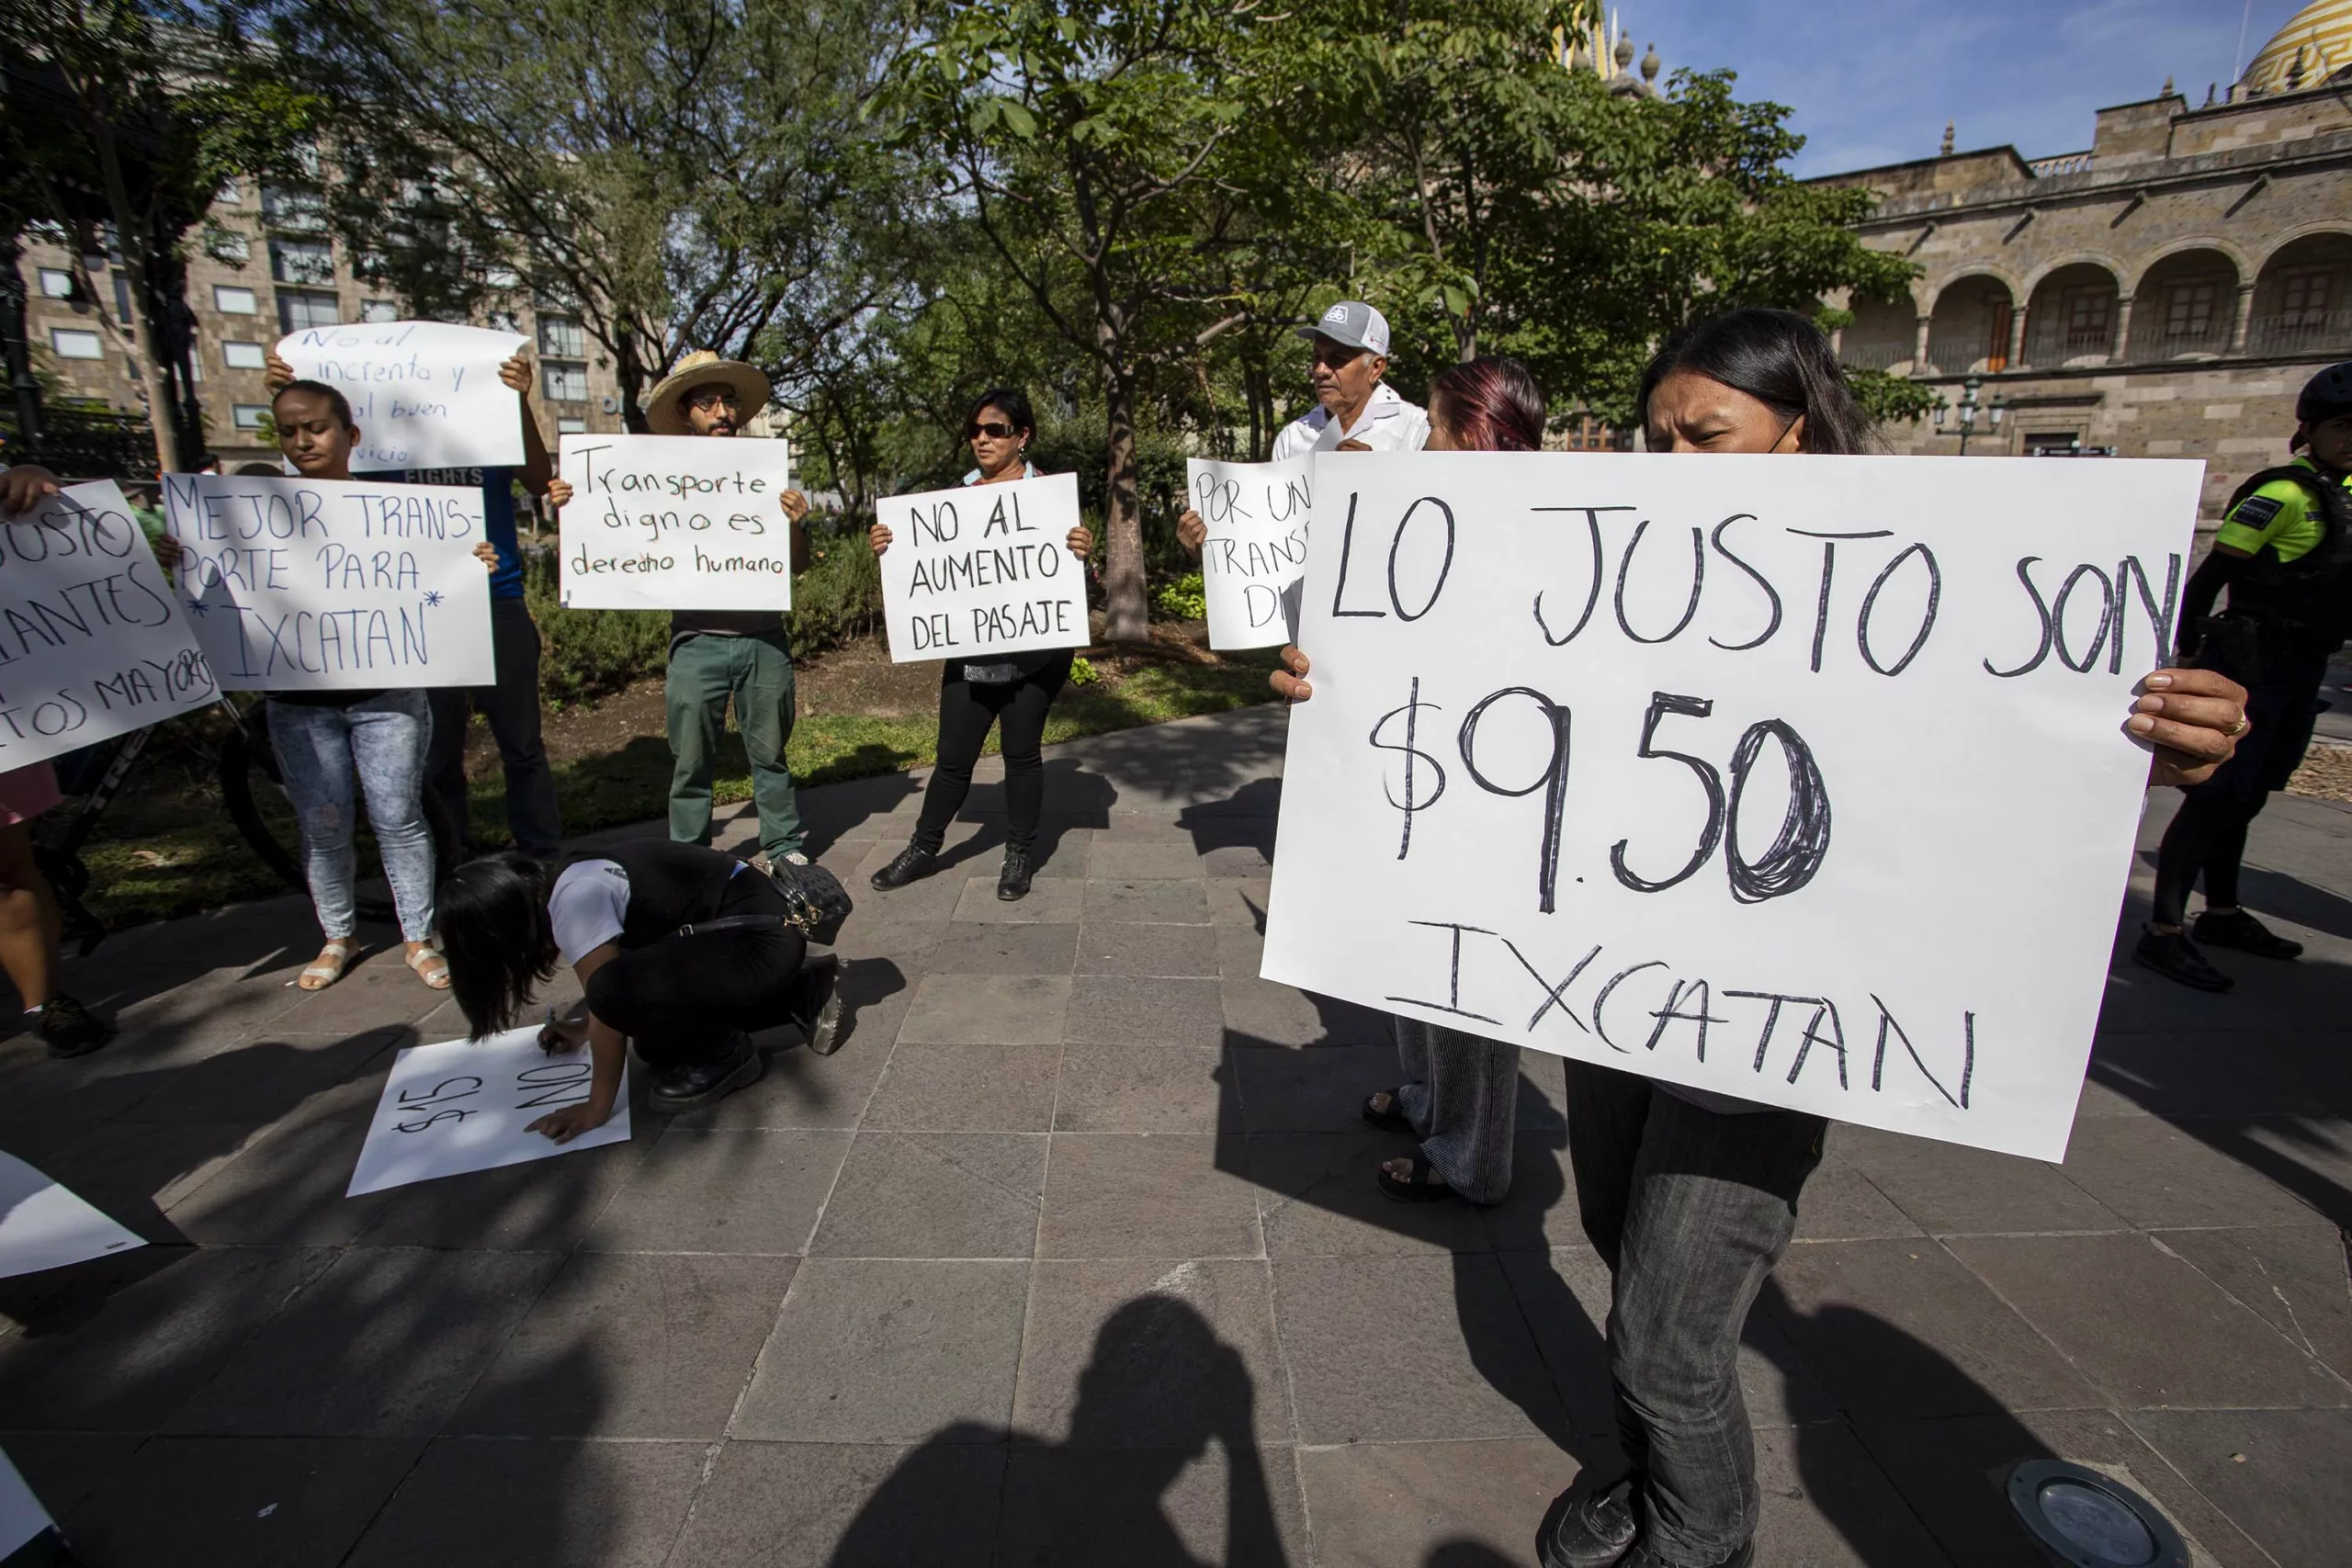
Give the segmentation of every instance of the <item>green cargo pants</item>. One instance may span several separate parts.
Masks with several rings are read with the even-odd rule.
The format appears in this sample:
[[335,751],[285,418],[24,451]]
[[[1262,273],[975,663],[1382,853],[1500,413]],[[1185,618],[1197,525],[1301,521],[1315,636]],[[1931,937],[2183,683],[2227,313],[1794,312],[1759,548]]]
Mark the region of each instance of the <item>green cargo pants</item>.
[[773,860],[802,850],[804,836],[794,784],[785,759],[796,710],[795,676],[788,648],[780,637],[699,634],[676,641],[670,649],[665,683],[668,736],[674,761],[668,822],[673,840],[708,845],[712,831],[713,779],[730,697],[749,761],[762,850]]

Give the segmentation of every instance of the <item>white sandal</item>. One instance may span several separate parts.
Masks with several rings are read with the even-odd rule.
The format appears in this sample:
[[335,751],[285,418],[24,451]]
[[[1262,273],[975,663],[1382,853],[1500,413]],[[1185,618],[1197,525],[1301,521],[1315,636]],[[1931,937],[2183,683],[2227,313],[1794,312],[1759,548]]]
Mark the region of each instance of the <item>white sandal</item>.
[[452,981],[446,957],[436,949],[427,945],[408,953],[404,962],[431,988],[444,992],[451,987]]
[[348,939],[332,939],[323,945],[320,956],[322,961],[333,955],[334,963],[317,962],[301,969],[295,983],[298,988],[312,992],[323,990],[340,979],[348,968],[354,943]]

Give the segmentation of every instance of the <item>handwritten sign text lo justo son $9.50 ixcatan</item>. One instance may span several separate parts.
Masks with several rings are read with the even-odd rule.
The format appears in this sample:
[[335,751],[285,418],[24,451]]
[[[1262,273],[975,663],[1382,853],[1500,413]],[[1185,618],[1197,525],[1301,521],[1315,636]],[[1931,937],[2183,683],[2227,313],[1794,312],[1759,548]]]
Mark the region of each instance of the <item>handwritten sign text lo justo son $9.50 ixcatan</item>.
[[1269,978],[1726,1096],[2050,1159],[2063,1154],[2097,1018],[2151,758],[2123,728],[2138,682],[2170,649],[2202,472],[2196,463],[1512,454],[1364,454],[1318,459],[1300,643],[1312,656],[1314,697],[1293,712],[1263,965]]

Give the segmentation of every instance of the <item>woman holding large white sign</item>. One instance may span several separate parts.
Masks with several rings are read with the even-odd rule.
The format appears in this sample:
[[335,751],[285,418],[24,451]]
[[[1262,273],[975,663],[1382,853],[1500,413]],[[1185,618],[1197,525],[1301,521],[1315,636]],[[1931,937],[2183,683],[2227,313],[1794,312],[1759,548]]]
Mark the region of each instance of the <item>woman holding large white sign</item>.
[[[405,945],[405,962],[428,987],[447,990],[450,983],[447,962],[433,945],[435,853],[422,800],[423,773],[432,726],[424,690],[273,690],[266,705],[269,732],[305,848],[307,879],[325,941],[319,956],[300,972],[295,984],[304,990],[322,989],[339,980],[356,953],[355,793],[363,799],[377,839]],[[295,380],[277,390],[272,405],[281,451],[300,476],[313,479],[350,481],[350,457],[360,434],[343,393],[318,381]],[[472,551],[492,571],[497,569],[496,550],[485,540]]]
[[[1050,705],[1070,676],[1075,649],[1068,648],[1002,656],[987,660],[951,659],[944,664],[936,762],[916,829],[909,846],[870,879],[880,891],[903,886],[933,871],[948,827],[968,795],[972,773],[991,727],[1001,724],[1007,806],[1007,844],[999,877],[998,897],[1010,902],[1025,897],[1031,886],[1033,849],[1044,802],[1042,737]],[[987,392],[973,407],[965,430],[977,467],[963,478],[967,486],[1004,483],[1040,477],[1024,455],[1035,430],[1029,400],[1018,389],[1000,388]],[[1070,528],[1065,542],[1069,554],[1083,562],[1091,553],[1093,536],[1082,525]],[[877,558],[891,547],[893,530],[876,522],[868,539]]]
[[[1742,1327],[1764,1280],[1791,1241],[1798,1195],[1821,1157],[1826,1119],[1564,1055],[1570,1154],[1583,1229],[1613,1273],[1608,1346],[1626,1474],[1577,1487],[1559,1503],[1539,1545],[1545,1568],[1738,1568],[1753,1563],[1760,1506],[1753,1443],[1735,1365]],[[1856,454],[1875,442],[1823,333],[1794,312],[1747,309],[1682,330],[1662,344],[1641,387],[1648,451],[1690,454]],[[2244,691],[2211,671],[2165,670],[2147,677],[2125,728],[2155,748],[2154,783],[2195,783],[2228,755],[2244,727]],[[1808,813],[1798,746],[1784,742],[1792,779],[1781,840],[1742,870],[1754,881],[1782,874],[1816,841],[1805,876],[1826,852],[1826,807]],[[1702,704],[1659,694],[1643,733],[1643,757],[1679,758],[1650,744],[1658,712],[1701,717]],[[1310,696],[1306,658],[1291,648],[1274,687],[1295,701]],[[1537,982],[1539,1018],[1556,1010],[1581,965]],[[1651,881],[1623,861],[1623,841],[1613,852],[1616,881],[1640,892],[1660,892],[1680,878]],[[1538,699],[1553,719],[1555,758],[1566,748],[1566,715],[1530,687],[1500,693]],[[1517,796],[1520,779],[1480,776],[1469,762],[1472,789]],[[1810,997],[1767,998],[1778,1016],[1813,1011]],[[1721,786],[1700,758],[1684,758],[1716,805]],[[1743,908],[1803,884],[1748,887]],[[1695,1010],[1670,998],[1654,1018],[1660,1024]],[[1283,915],[1280,862],[1268,949]],[[1550,629],[1539,606],[1535,625],[1553,648],[1573,640]],[[1820,1053],[1844,1055],[1833,1022]],[[1396,626],[1429,614],[1427,604],[1382,625]],[[1469,1010],[1466,1005],[1413,1003],[1458,1015]],[[1623,1059],[1645,1062],[1636,1033]],[[1476,710],[1459,720],[1465,735],[1477,724]],[[1287,819],[1281,854],[1293,853]],[[1747,1059],[1737,1045],[1718,1057]]]

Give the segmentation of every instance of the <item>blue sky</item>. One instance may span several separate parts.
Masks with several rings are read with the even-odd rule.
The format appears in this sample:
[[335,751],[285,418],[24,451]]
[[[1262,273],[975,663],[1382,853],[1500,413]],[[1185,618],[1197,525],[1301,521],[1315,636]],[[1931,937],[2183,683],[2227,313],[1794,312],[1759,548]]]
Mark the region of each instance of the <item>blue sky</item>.
[[[1935,154],[1947,119],[1955,121],[1962,150],[2011,144],[2030,158],[2088,148],[2097,107],[2154,97],[2168,74],[2193,105],[2202,102],[2208,82],[2229,81],[2245,0],[1826,0],[1768,6],[1717,0],[1640,0],[1621,12],[1638,51],[1655,40],[1667,69],[1730,67],[1742,99],[1769,98],[1792,108],[1792,125],[1809,139],[1792,169],[1807,176]],[[2254,0],[2245,28],[2246,59],[2301,7],[2298,0]]]

